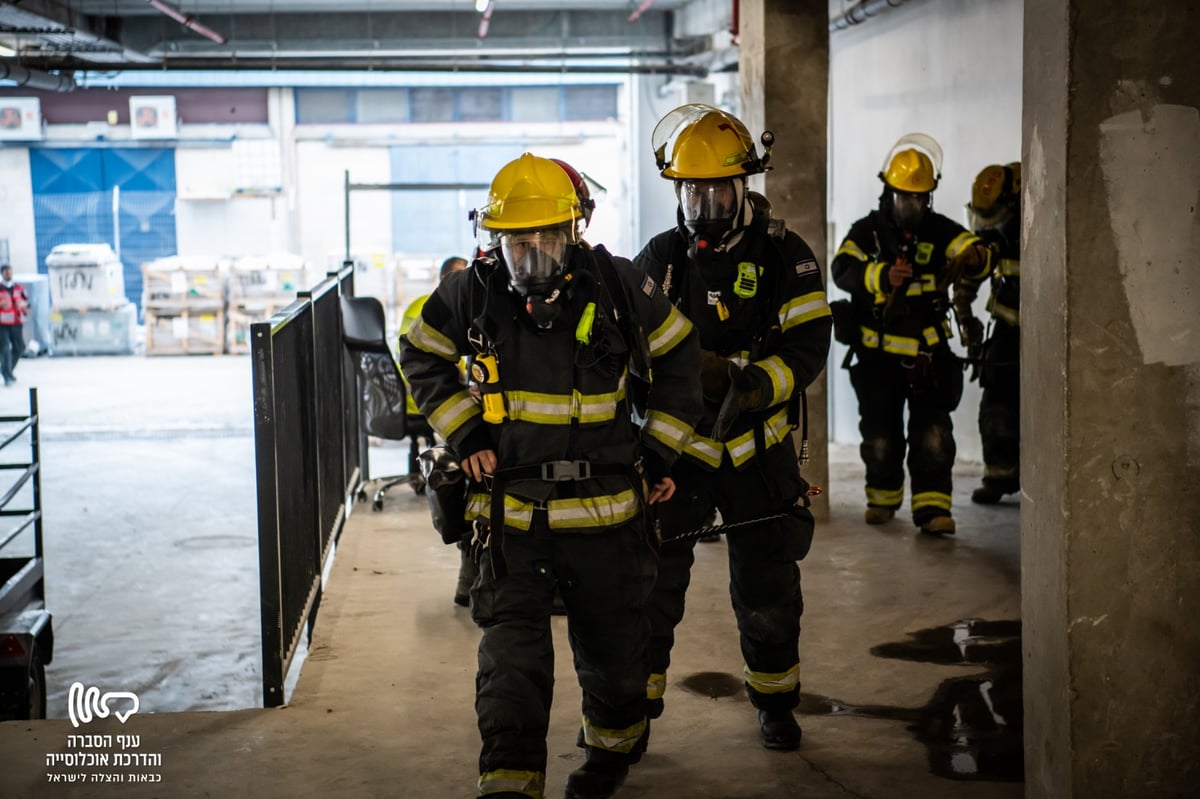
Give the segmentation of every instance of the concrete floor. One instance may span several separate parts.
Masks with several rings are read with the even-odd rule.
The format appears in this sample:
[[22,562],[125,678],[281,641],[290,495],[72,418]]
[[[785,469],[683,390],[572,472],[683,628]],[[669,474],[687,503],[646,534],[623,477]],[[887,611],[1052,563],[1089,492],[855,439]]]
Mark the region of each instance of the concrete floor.
[[[259,709],[258,620],[248,358],[45,359],[23,363],[19,375],[42,390],[49,596],[58,640],[51,680],[51,721],[0,723],[0,797],[157,796],[472,797],[478,745],[472,698],[478,633],[466,611],[451,604],[458,555],[430,530],[425,501],[398,487],[378,514],[359,504],[342,535],[307,659],[285,709]],[[852,447],[833,452],[832,521],[819,525],[812,552],[802,565],[806,604],[802,648],[804,747],[797,753],[770,752],[760,747],[754,713],[740,689],[741,662],[728,598],[725,543],[701,544],[668,686],[666,715],[654,724],[650,751],[629,777],[621,798],[680,796],[743,799],[778,797],[1018,797],[1020,741],[1018,505],[978,508],[967,499],[981,472],[979,464],[961,464],[956,473],[957,537],[945,540],[922,538],[906,520],[871,529],[861,523],[861,470]],[[555,618],[557,689],[549,738],[548,797],[561,797],[565,775],[582,761],[574,742],[580,706],[562,618]],[[67,686],[76,679],[105,690],[138,692],[143,708],[123,725],[110,717],[74,730],[65,716]],[[144,767],[69,767],[48,762],[57,754],[123,752],[149,756]],[[136,774],[161,778],[155,785],[50,782],[52,775]],[[125,741],[131,748],[81,749],[77,736],[86,733]],[[403,460],[397,447],[375,451],[377,473]],[[6,413],[25,398],[1,398]]]

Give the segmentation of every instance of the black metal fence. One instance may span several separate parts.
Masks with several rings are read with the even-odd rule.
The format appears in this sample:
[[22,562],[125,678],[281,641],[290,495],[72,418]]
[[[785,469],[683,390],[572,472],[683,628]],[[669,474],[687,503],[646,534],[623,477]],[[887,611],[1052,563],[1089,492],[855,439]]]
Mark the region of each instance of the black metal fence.
[[342,341],[340,296],[353,296],[353,268],[347,265],[265,322],[251,324],[258,510],[264,707],[283,705],[285,681],[306,631],[311,632],[321,598],[322,576],[351,506],[363,472],[354,368]]

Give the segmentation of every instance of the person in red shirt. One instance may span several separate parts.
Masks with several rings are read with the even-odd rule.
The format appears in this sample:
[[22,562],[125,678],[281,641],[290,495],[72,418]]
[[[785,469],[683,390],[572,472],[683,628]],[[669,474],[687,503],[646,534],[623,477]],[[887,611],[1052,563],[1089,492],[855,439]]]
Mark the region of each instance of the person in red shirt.
[[15,367],[25,349],[23,326],[28,310],[28,302],[23,286],[14,282],[12,266],[5,264],[0,267],[0,372],[3,376],[5,386],[11,386],[16,380],[14,373]]

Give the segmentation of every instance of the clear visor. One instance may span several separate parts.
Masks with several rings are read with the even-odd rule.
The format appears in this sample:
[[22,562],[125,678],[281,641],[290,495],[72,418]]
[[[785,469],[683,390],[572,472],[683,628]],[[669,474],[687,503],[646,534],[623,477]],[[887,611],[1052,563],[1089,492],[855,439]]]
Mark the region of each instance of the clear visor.
[[547,285],[552,279],[562,273],[566,260],[567,248],[574,240],[574,225],[554,228],[528,231],[498,231],[498,240],[504,262],[507,267],[512,285],[521,290]]
[[998,230],[1004,227],[1009,221],[1013,214],[1013,208],[1007,204],[996,204],[985,212],[968,203],[967,212],[969,225],[973,231],[990,230]]
[[685,223],[728,220],[733,219],[740,205],[740,199],[736,181],[729,179],[717,180],[682,180],[676,182],[679,204]]

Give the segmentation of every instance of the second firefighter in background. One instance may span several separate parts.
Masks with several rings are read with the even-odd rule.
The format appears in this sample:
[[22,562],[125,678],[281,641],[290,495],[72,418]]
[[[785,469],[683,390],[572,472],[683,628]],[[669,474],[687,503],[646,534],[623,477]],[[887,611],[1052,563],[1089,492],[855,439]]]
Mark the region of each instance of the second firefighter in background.
[[[921,133],[902,137],[887,155],[879,176],[884,185],[877,209],[854,223],[835,256],[831,271],[836,284],[851,295],[847,305],[835,304],[837,339],[849,345],[853,362],[848,368],[859,405],[862,459],[866,468],[866,523],[882,524],[892,519],[905,497],[905,457],[911,482],[912,522],[926,534],[953,534],[956,528],[951,511],[952,469],[956,454],[951,415],[961,400],[963,385],[962,364],[950,348],[949,293],[960,279],[979,282],[990,269],[990,253],[977,236],[933,209],[932,196],[940,178],[942,154],[937,142]],[[969,315],[969,305],[960,310],[960,333],[974,340],[980,334],[979,323]]]
[[[544,794],[554,662],[550,617],[556,586],[565,605],[582,702],[586,762],[568,776],[565,796],[585,799],[611,796],[619,787],[646,737],[645,670],[648,627],[644,605],[654,582],[655,566],[644,507],[674,492],[668,469],[687,441],[700,410],[697,336],[690,322],[663,297],[656,284],[626,261],[582,240],[584,209],[567,172],[552,160],[525,154],[499,170],[477,221],[485,233],[484,256],[439,284],[401,344],[401,363],[419,407],[479,485],[469,497],[467,515],[482,522],[475,544],[481,574],[471,590],[471,615],[481,629],[476,705],[481,743],[478,795],[538,799]],[[651,379],[643,426],[635,426],[626,389],[631,368]],[[459,383],[457,364],[464,355],[473,355],[472,377],[480,386],[482,405]]]
[[693,103],[673,110],[658,123],[651,141],[662,177],[674,182],[678,203],[677,226],[654,237],[634,260],[699,330],[704,415],[672,471],[679,490],[660,510],[662,543],[658,577],[649,607],[652,626],[648,694],[651,718],[661,713],[675,628],[683,618],[695,540],[669,540],[703,526],[715,507],[726,525],[765,518],[727,535],[731,598],[739,630],[746,690],[757,712],[763,744],[771,749],[796,749],[802,734],[793,714],[799,695],[799,622],[803,607],[798,561],[807,553],[814,526],[791,432],[799,423],[799,394],[823,371],[830,343],[830,313],[818,265],[810,248],[798,235],[772,223],[766,200],[747,191],[747,176],[765,172],[769,151],[760,156],[743,122],[717,108]]

